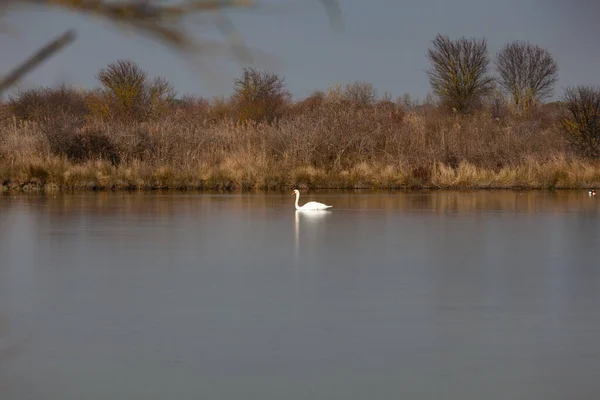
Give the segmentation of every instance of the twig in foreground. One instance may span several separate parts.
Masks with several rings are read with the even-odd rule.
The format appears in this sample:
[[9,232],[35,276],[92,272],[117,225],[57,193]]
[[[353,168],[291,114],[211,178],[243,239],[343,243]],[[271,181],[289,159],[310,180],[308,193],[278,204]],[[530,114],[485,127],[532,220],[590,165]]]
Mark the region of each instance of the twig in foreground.
[[74,30],[69,30],[64,33],[47,44],[39,50],[23,63],[14,69],[5,77],[0,82],[0,94],[17,82],[22,77],[42,63],[75,40],[76,36]]

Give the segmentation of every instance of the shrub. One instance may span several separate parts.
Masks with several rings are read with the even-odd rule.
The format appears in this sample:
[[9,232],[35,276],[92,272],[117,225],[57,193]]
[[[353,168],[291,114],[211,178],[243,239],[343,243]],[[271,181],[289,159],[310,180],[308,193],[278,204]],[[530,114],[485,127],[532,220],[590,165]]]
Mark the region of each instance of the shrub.
[[492,118],[499,121],[505,119],[509,114],[509,108],[507,102],[505,98],[500,91],[494,89],[489,95],[485,97],[484,102],[485,108],[489,113]]
[[235,80],[235,88],[233,96],[233,100],[237,108],[239,120],[271,123],[282,116],[291,99],[291,95],[285,88],[284,80],[273,73],[265,71],[259,71],[253,68],[245,68],[242,77]]
[[370,83],[361,81],[357,81],[350,84],[345,85],[343,93],[343,98],[347,101],[354,105],[364,107],[368,106],[372,106],[375,102],[377,98],[376,90],[374,88]]
[[10,97],[8,103],[8,107],[11,113],[17,118],[21,120],[38,121],[38,122],[63,116],[82,118],[87,114],[88,110],[85,99],[85,94],[81,91],[62,85],[55,88],[43,87],[26,90]]
[[116,165],[120,162],[120,158],[117,147],[106,134],[97,130],[84,130],[80,129],[72,122],[64,120],[54,120],[42,125],[41,127],[48,141],[49,146],[52,153],[59,156],[64,156],[69,160],[75,163],[81,163],[90,160],[102,159],[107,160]]
[[564,95],[566,104],[566,109],[563,113],[561,123],[569,141],[578,153],[586,157],[596,158],[600,158],[600,87],[586,86],[579,86],[572,88],[567,88]]
[[127,137],[121,134],[121,147],[123,148],[122,152],[128,161],[135,160],[146,162],[151,162],[157,159],[159,152],[159,144],[157,139],[155,136],[151,135],[147,128],[143,127],[134,127],[128,132]]
[[235,117],[235,105],[231,99],[222,96],[220,97],[214,97],[209,101],[208,106],[206,110],[206,117],[208,121],[214,123],[225,120],[234,119]]
[[325,93],[321,91],[315,91],[309,96],[301,101],[297,102],[291,106],[289,110],[289,114],[294,116],[299,115],[306,114],[314,112],[320,108],[323,104],[325,100]]
[[165,78],[159,77],[149,79],[147,73],[138,66],[135,62],[127,60],[119,60],[98,71],[97,77],[103,88],[103,92],[95,96],[95,102],[100,105],[95,108],[103,110],[102,114],[108,114],[113,117],[129,120],[140,121],[151,119],[165,114],[175,97],[175,91]]

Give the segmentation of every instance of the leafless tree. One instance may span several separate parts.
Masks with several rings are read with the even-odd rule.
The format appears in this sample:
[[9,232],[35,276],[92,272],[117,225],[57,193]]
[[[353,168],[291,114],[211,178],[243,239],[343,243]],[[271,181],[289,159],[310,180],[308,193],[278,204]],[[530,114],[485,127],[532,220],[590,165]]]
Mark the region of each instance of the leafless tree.
[[344,89],[343,94],[344,99],[352,103],[359,106],[369,106],[374,104],[377,97],[377,93],[375,89],[372,84],[367,82],[361,81],[357,81],[345,85]]
[[252,120],[257,122],[264,121],[271,123],[277,118],[281,116],[284,107],[288,104],[291,99],[291,94],[286,90],[284,79],[273,73],[266,71],[261,71],[254,68],[244,68],[243,75],[235,80],[235,87],[233,99],[236,104],[239,114],[238,118],[241,120]]
[[498,53],[495,62],[500,84],[510,96],[516,108],[526,113],[530,107],[532,102],[537,102],[552,95],[558,78],[558,65],[548,50],[537,45],[533,45],[528,42],[514,41],[504,46]]
[[101,69],[97,75],[112,110],[117,115],[124,116],[138,120],[145,119],[159,114],[174,99],[175,91],[171,84],[163,77],[157,77],[151,80],[146,72],[135,62],[128,60],[118,60]]
[[562,126],[567,135],[568,140],[579,153],[585,156],[593,158],[600,158],[600,86],[579,86],[572,88],[566,88],[564,96],[564,100],[566,104],[566,112],[564,112],[561,120]]
[[480,40],[474,38],[468,39],[463,37],[453,41],[447,36],[438,34],[433,42],[433,48],[428,50],[427,56],[433,66],[427,72],[433,91],[441,99],[442,103],[460,113],[468,112],[479,105],[481,97],[490,92],[494,86],[493,78],[487,75],[489,61],[487,53],[487,42],[485,38]]
[[[116,95],[122,93],[121,97],[125,97],[132,100],[138,100],[133,97],[141,97],[143,89],[147,82],[148,74],[136,63],[129,60],[119,60],[109,64],[106,68],[102,68],[97,74],[97,78],[106,90]],[[127,91],[126,94],[121,92]]]

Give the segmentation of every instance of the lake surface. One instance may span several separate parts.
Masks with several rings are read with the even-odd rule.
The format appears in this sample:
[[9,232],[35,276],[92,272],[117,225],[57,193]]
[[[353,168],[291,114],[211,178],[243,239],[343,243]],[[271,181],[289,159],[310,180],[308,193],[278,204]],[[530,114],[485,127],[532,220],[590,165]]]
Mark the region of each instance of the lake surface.
[[152,194],[98,193],[62,195],[0,196],[0,396],[1,400],[269,399],[600,399],[600,198],[592,198],[584,191],[524,192],[503,191],[394,193],[302,191],[300,204],[313,199],[334,205],[330,212],[296,213],[289,193],[245,194]]

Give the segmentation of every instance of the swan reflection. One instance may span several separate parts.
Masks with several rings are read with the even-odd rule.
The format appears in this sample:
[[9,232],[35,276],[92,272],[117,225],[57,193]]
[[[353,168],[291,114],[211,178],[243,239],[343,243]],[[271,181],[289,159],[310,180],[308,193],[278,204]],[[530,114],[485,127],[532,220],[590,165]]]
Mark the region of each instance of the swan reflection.
[[301,219],[307,221],[313,221],[322,219],[331,214],[333,212],[326,210],[295,210],[295,220],[297,225]]
[[325,219],[333,213],[327,210],[295,210],[295,253],[297,260],[299,255],[300,237],[300,225],[301,223],[307,226],[312,225],[316,223]]

